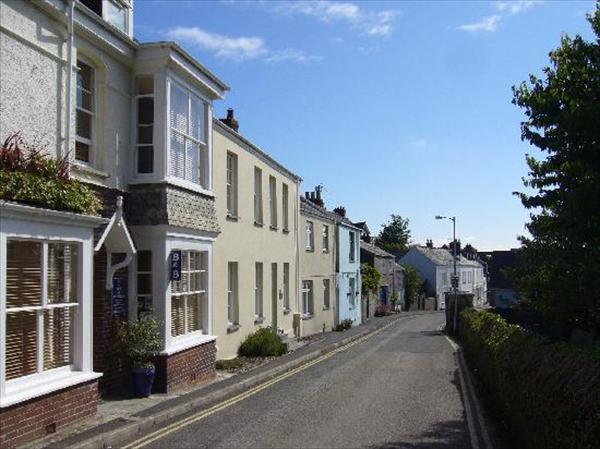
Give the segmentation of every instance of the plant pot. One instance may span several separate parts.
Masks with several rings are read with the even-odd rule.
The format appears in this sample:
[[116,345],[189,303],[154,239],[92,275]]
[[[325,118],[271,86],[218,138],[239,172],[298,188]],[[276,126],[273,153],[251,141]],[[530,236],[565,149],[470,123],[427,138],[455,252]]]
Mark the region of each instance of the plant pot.
[[134,397],[142,398],[143,397],[149,397],[151,392],[154,379],[155,371],[154,367],[150,368],[146,368],[134,367],[132,370],[132,375],[133,389]]

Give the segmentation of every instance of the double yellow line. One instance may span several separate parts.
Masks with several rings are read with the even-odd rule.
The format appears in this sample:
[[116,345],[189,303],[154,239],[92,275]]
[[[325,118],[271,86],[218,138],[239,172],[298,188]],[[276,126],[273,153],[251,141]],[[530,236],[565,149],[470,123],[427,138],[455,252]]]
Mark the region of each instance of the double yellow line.
[[362,342],[374,336],[382,331],[396,322],[395,320],[390,323],[375,331],[345,345],[331,351],[305,364],[284,373],[274,378],[231,398],[202,411],[183,419],[162,428],[124,446],[123,449],[136,449],[144,447],[161,438],[221,411],[262,391],[283,380],[307,369],[332,357],[336,354]]

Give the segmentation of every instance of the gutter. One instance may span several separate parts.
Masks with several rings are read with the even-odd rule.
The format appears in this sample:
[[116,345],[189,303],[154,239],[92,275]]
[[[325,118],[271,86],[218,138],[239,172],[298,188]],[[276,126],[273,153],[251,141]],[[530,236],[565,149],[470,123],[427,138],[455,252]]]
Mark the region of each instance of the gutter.
[[[68,19],[67,30],[68,34],[67,39],[68,50],[67,59],[67,84],[66,88],[67,92],[66,111],[65,156],[70,159],[71,140],[72,122],[72,100],[73,94],[72,90],[73,66],[74,27],[74,0],[69,0],[68,9]],[[69,173],[71,168],[69,163]]]

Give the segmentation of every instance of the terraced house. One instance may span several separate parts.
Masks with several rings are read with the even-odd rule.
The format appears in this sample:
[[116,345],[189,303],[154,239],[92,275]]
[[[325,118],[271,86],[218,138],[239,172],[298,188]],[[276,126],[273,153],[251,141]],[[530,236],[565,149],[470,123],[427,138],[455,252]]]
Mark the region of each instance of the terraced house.
[[225,359],[235,357],[240,344],[246,336],[260,327],[270,327],[283,338],[294,336],[294,317],[298,312],[298,259],[297,244],[298,234],[299,186],[301,179],[239,133],[239,124],[233,114],[233,110],[229,110],[227,118],[213,121],[214,136],[214,171],[217,214],[221,233],[215,244],[213,324],[215,333],[218,337],[218,358]]
[[[161,323],[162,349],[157,368],[156,390],[169,391],[182,383],[213,375],[216,348],[213,324],[213,243],[220,231],[213,187],[212,101],[221,99],[228,87],[174,42],[140,44],[133,39],[133,4],[128,0],[40,0],[35,2],[0,0],[0,138],[19,130],[29,139],[47,144],[52,157],[71,156],[71,176],[91,186],[102,200],[102,217],[94,217],[3,201],[0,207],[0,414],[2,425],[0,445],[15,445],[50,432],[70,421],[95,413],[97,392],[119,387],[127,374],[110,352],[116,323],[152,313]],[[174,257],[181,261],[181,278],[172,281],[170,265]],[[287,263],[293,271],[293,254],[277,262],[281,280]],[[289,183],[290,228],[293,223],[294,182]],[[282,314],[280,326],[288,326]]]
[[330,331],[336,322],[337,303],[336,298],[336,253],[337,247],[335,214],[324,209],[321,194],[321,187],[317,186],[315,192],[306,192],[306,197],[301,197],[300,212],[300,229],[302,230],[299,249],[300,253],[301,310],[301,334],[307,335],[325,331]]

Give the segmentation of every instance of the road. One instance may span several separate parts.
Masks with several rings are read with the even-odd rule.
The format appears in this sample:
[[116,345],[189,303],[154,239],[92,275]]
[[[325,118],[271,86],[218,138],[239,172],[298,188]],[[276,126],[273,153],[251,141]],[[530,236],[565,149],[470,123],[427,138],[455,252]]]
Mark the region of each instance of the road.
[[176,427],[179,420],[161,430],[149,440],[139,441],[140,447],[163,448],[412,448],[418,449],[487,448],[480,437],[473,441],[477,409],[463,401],[464,382],[460,378],[458,364],[453,348],[444,335],[437,331],[445,318],[439,313],[430,313],[403,318],[381,331],[274,383],[265,386],[252,395],[226,404],[210,414],[198,417],[189,424]]

